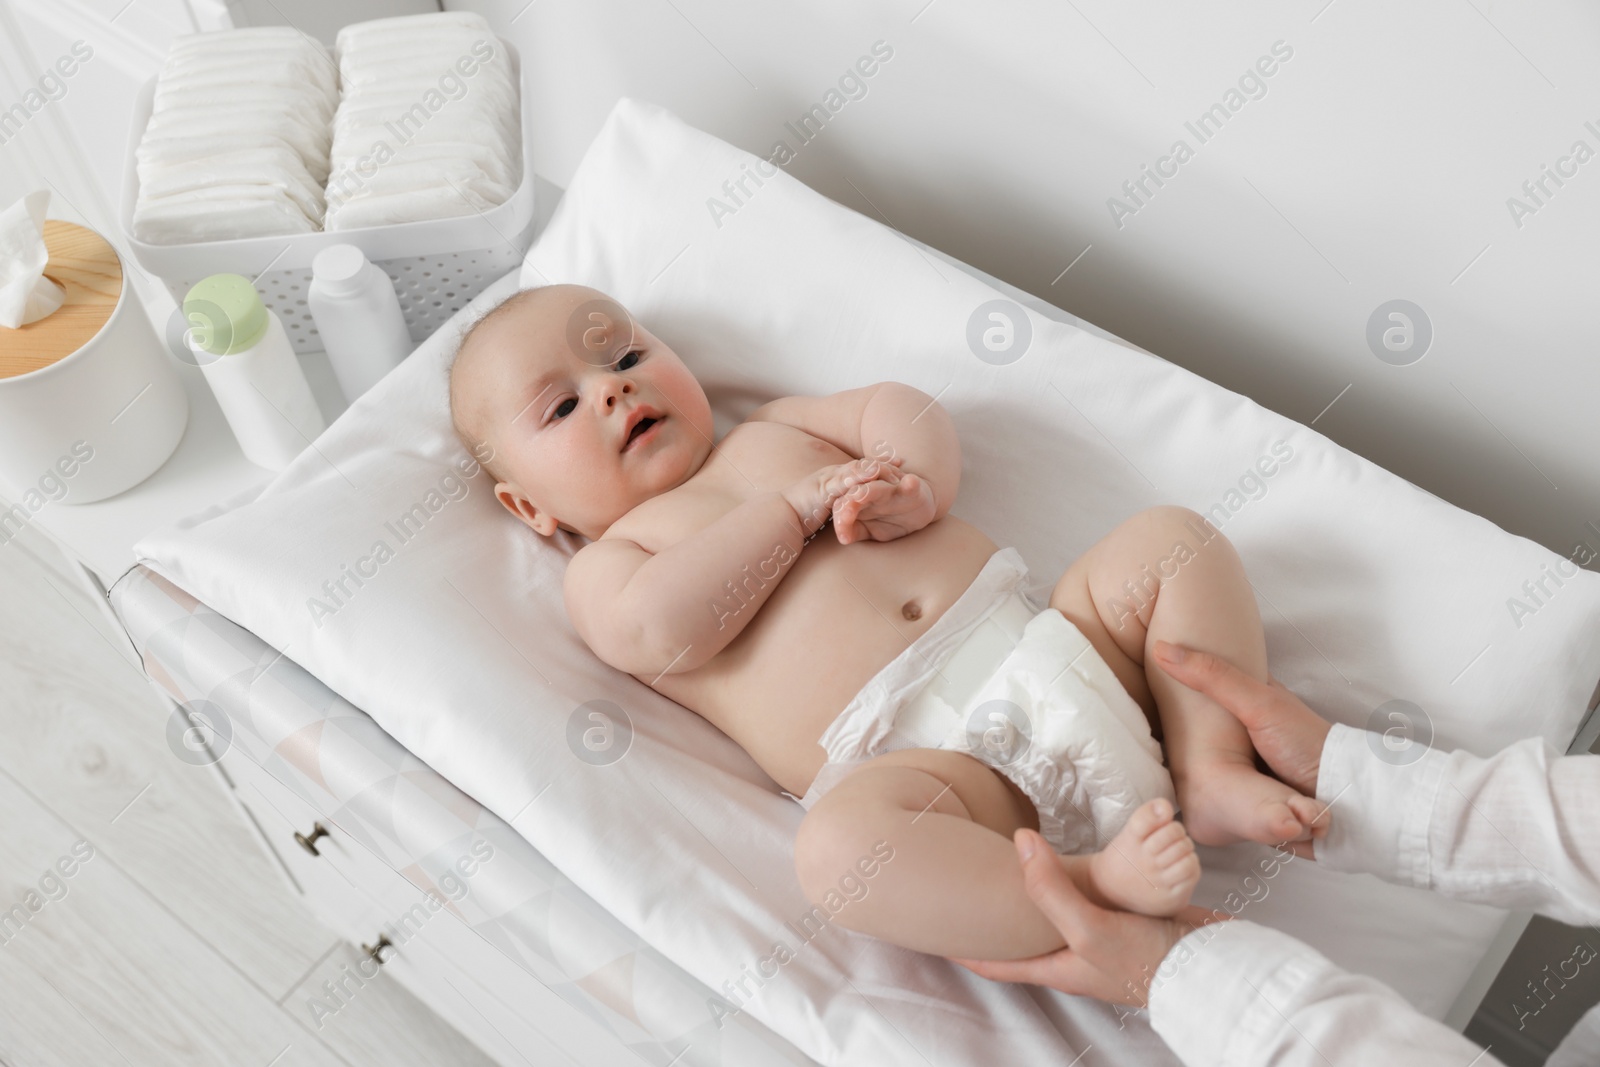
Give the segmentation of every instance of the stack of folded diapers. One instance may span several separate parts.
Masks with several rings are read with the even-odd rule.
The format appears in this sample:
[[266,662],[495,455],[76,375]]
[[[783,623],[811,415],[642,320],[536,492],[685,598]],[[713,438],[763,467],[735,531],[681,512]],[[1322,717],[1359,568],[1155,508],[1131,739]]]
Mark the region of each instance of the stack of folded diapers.
[[333,128],[326,230],[338,230],[469,214],[497,206],[509,198],[521,180],[518,97],[508,57],[482,17],[469,11],[376,20],[344,27],[337,36],[341,96]]
[[158,78],[151,117],[136,153],[139,193],[133,216],[134,236],[143,242],[161,244],[312,232],[321,229],[332,119],[338,100],[336,66],[325,48],[290,27],[265,27],[184,36],[173,43]]
[[170,244],[351,229],[475,214],[506,202],[522,179],[519,101],[509,57],[482,16],[468,12],[448,12],[355,23],[339,31],[335,59],[325,47],[291,28],[269,27],[195,34],[175,40],[158,78],[151,118],[137,151],[139,190],[133,217],[134,238],[150,244]]

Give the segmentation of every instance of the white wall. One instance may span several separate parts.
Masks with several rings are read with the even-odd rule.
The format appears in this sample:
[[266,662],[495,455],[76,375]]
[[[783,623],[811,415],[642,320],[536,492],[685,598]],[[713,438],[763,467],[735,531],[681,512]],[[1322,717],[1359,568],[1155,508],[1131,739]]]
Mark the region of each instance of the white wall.
[[[817,189],[1304,423],[1441,496],[1568,555],[1583,538],[1600,551],[1600,364],[1588,342],[1600,273],[1600,157],[1587,163],[1518,228],[1505,201],[1580,138],[1600,153],[1600,54],[1600,6],[1575,0],[1514,4],[1452,0],[1193,3],[1101,0],[828,0],[801,5],[752,0],[450,0],[485,13],[529,59],[540,173],[562,187],[615,99],[624,93],[655,101],[726,140],[762,154],[809,108],[879,39],[895,52],[786,169]],[[51,212],[111,232],[132,92],[156,67],[170,35],[226,22],[225,0],[17,0],[8,16],[0,3],[0,87],[8,104],[79,35],[91,39],[97,55],[0,155],[0,190],[8,203],[43,172],[61,189]],[[1407,367],[1380,363],[1364,341],[1368,316],[1395,297],[1423,307],[1437,335],[1425,358]],[[1207,144],[1185,129],[1279,40],[1294,52]],[[1182,137],[1196,154],[1119,228],[1106,203]],[[311,27],[322,0],[276,0],[272,11],[324,35],[335,22],[418,6],[419,0],[367,0]]]
[[[1600,278],[1600,157],[1586,164],[1517,228],[1505,201],[1580,138],[1600,153],[1600,6],[1573,0],[1537,4],[1452,0],[1197,3],[1099,0],[830,0],[802,5],[765,0],[450,0],[486,14],[530,61],[541,173],[562,187],[617,96],[649,98],[724,139],[765,156],[791,121],[820,99],[847,67],[881,38],[895,54],[786,168],[811,186],[1314,428],[1429,490],[1567,555],[1583,537],[1600,552],[1600,368],[1592,342]],[[1421,305],[1436,331],[1430,351],[1408,367],[1381,363],[1364,340],[1370,314],[1395,297]],[[1185,128],[1279,40],[1294,52],[1211,141],[1202,144]],[[1182,137],[1195,156],[1119,228],[1106,202]]]

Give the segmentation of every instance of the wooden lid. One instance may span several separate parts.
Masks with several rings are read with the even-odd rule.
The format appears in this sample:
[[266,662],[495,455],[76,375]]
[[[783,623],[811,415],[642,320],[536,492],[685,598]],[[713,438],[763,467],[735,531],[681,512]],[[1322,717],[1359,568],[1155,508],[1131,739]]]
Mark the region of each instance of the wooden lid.
[[46,219],[43,234],[49,256],[44,274],[66,290],[63,305],[52,314],[13,330],[0,325],[0,379],[25,374],[50,365],[78,350],[100,332],[116,307],[124,282],[119,257],[107,241],[94,231],[67,221]]

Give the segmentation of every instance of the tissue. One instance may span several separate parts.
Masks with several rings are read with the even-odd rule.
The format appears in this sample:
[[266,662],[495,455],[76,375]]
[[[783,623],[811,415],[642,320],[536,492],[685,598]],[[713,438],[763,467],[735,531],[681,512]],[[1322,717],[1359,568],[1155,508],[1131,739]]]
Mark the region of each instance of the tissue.
[[64,301],[66,291],[42,274],[50,256],[43,238],[43,226],[50,197],[50,190],[38,190],[23,197],[0,214],[0,326],[14,329],[42,318],[56,311]]

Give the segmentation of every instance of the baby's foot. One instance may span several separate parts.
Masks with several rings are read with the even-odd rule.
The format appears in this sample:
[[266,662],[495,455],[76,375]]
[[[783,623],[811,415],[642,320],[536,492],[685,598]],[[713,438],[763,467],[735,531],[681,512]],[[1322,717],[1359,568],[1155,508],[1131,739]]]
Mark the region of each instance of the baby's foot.
[[1271,845],[1321,838],[1326,834],[1329,818],[1324,805],[1245,763],[1218,761],[1203,768],[1191,767],[1185,781],[1178,787],[1186,827],[1196,843],[1217,847],[1245,840]]
[[1095,890],[1111,906],[1151,916],[1173,916],[1187,904],[1200,875],[1200,865],[1191,840],[1182,823],[1174,821],[1172,805],[1164,799],[1154,799],[1141,806],[1105,849],[1089,857],[1089,869]]

